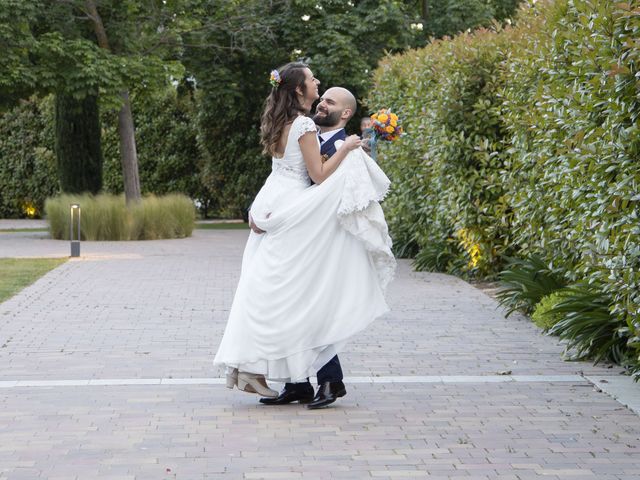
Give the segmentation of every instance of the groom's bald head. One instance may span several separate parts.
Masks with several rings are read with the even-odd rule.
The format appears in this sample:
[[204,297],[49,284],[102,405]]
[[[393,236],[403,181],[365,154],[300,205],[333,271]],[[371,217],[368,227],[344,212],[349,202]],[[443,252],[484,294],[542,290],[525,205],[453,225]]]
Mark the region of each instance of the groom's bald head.
[[350,110],[349,116],[346,120],[348,121],[355,113],[357,108],[356,98],[354,96],[350,91],[345,88],[341,87],[332,87],[325,92],[325,96],[328,93],[335,96],[339,99],[342,106],[345,110]]
[[353,94],[345,88],[341,87],[331,87],[322,96],[316,108],[316,115],[314,115],[314,120],[316,124],[326,131],[338,128],[343,128],[356,112],[357,106],[356,100]]

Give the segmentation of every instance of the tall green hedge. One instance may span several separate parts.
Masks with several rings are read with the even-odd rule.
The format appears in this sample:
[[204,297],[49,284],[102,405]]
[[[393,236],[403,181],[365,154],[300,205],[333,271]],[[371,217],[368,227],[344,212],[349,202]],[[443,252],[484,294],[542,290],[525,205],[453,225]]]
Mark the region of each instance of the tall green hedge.
[[598,287],[610,301],[610,314],[620,322],[619,334],[628,339],[628,346],[640,352],[640,199],[640,47],[637,43],[640,33],[639,2],[615,3],[603,0],[558,2],[548,13],[548,19],[538,37],[540,45],[523,43],[509,63],[509,80],[504,91],[504,117],[511,133],[512,167],[509,172],[510,202],[515,213],[513,227],[516,242],[523,255],[538,251],[555,262],[572,282],[583,280]]
[[386,208],[397,251],[414,254],[419,267],[490,278],[502,268],[506,256],[525,257],[535,253],[560,270],[569,282],[587,281],[610,298],[610,314],[619,320],[619,334],[627,337],[629,349],[639,348],[640,318],[640,96],[640,49],[636,39],[640,37],[639,2],[615,3],[604,0],[561,0],[530,2],[521,9],[514,26],[494,31],[483,30],[432,43],[423,49],[385,59],[375,73],[375,88],[368,101],[372,109],[388,105],[403,117],[409,135],[398,144],[381,149],[381,162],[395,183]]
[[419,267],[465,273],[487,275],[498,270],[501,256],[511,251],[510,210],[505,198],[505,187],[501,173],[505,168],[505,141],[508,135],[501,117],[502,59],[509,39],[484,29],[471,34],[465,33],[451,40],[437,40],[425,48],[387,59],[376,72],[376,87],[368,102],[371,108],[389,106],[397,112],[403,120],[408,135],[397,145],[383,147],[382,164],[391,175],[394,186],[386,205],[398,254],[415,253]]
[[22,102],[12,110],[0,115],[0,218],[18,218],[30,216],[41,217],[45,199],[59,190],[54,150],[53,111],[51,98],[44,101],[29,99]]

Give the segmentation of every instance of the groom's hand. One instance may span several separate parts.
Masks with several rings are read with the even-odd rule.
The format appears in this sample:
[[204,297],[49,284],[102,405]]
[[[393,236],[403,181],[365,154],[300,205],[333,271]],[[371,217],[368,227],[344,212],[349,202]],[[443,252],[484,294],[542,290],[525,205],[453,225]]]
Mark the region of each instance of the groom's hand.
[[362,141],[360,137],[359,136],[354,134],[349,136],[345,138],[344,144],[345,148],[349,151],[355,150],[356,149],[362,145]]
[[249,217],[249,225],[252,231],[256,233],[257,234],[261,234],[265,233],[265,231],[258,228],[251,217]]

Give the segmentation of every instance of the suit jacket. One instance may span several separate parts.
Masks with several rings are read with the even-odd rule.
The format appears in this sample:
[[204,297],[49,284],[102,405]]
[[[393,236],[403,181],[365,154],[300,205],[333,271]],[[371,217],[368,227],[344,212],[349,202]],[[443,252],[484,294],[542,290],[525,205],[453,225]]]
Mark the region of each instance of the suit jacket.
[[344,128],[338,131],[328,140],[321,145],[320,151],[321,155],[327,155],[329,159],[336,151],[335,142],[338,140],[346,140],[346,133]]

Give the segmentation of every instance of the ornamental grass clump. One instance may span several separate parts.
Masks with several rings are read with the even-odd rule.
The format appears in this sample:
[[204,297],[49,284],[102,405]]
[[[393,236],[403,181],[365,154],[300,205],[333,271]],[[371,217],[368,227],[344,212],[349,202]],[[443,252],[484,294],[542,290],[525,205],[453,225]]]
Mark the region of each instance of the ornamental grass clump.
[[180,238],[190,236],[195,224],[195,212],[193,203],[183,195],[171,194],[162,197],[148,196],[141,203],[131,206],[132,222],[131,227],[132,237],[143,240],[148,240],[166,238]]
[[144,240],[168,238],[180,238],[190,236],[195,226],[195,211],[193,203],[188,197],[178,194],[170,194],[162,197],[146,196],[140,202],[127,206],[123,195],[118,196],[103,194],[94,196],[86,194],[84,195],[63,195],[48,199],[45,204],[45,211],[50,227],[51,236],[56,239],[69,240],[70,204],[79,204],[81,208],[81,239],[90,241],[103,240]]

